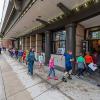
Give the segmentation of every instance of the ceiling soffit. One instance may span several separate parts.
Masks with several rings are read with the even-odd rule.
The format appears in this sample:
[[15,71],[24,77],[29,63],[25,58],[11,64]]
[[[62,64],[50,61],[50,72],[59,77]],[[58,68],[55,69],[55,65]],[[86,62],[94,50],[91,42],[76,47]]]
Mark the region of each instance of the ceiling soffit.
[[57,4],[61,2],[62,3],[70,10],[84,3],[86,0],[42,0],[44,1],[40,0],[36,0],[38,1],[34,4],[32,6],[25,14],[13,27],[6,35],[6,37],[15,37],[20,36],[25,34],[32,29],[42,24],[39,24],[41,23],[35,20],[38,18],[39,18],[47,22],[53,18],[55,18],[55,17],[63,14],[64,12],[60,9],[59,8],[58,6],[57,8]]

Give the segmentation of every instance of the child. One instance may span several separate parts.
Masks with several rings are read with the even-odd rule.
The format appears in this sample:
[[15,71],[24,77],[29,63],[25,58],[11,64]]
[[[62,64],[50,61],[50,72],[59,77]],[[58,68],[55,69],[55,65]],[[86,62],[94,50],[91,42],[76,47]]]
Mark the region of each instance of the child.
[[81,52],[78,58],[77,58],[78,70],[78,74],[79,78],[81,76],[83,76],[84,68],[85,64],[85,60],[83,56],[82,57],[82,53]]
[[41,68],[42,70],[44,63],[44,57],[42,53],[40,53],[38,57],[39,65],[40,72],[41,70],[42,72]]
[[53,72],[54,80],[58,80],[58,79],[55,75],[54,62],[54,57],[52,55],[49,61],[49,71],[48,80],[52,79],[51,78],[50,76]]
[[72,52],[70,49],[67,53],[63,53],[65,54],[61,57],[63,57],[64,55],[65,59],[65,72],[62,78],[62,81],[67,82],[67,78],[70,79],[72,79],[71,75],[72,71],[72,62],[74,61],[73,57]]
[[24,51],[23,54],[22,58],[23,60],[23,64],[25,62],[26,58],[26,51]]
[[87,65],[87,70],[89,74],[92,74],[94,72],[91,70],[92,69],[88,67],[89,64],[92,63],[93,63],[93,59],[89,52],[86,52],[85,59],[86,65]]
[[19,62],[22,62],[23,50],[21,48],[18,52],[18,58]]

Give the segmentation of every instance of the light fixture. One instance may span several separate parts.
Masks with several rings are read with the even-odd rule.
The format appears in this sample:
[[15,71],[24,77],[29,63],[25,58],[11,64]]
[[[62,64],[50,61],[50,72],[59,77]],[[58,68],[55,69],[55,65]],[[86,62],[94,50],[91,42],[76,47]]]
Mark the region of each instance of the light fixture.
[[27,12],[29,8],[27,8],[26,11]]
[[24,16],[22,13],[22,18]]
[[31,8],[32,4],[31,5],[30,3],[29,8]]
[[53,19],[57,20],[57,17],[56,17]]
[[100,0],[95,0],[95,1],[97,4]]
[[79,9],[80,8],[76,7],[76,11],[79,11]]
[[25,10],[23,14],[27,13],[26,12]]
[[63,15],[61,15],[58,17],[62,19],[63,17]]
[[86,3],[83,5],[86,7],[88,7],[88,4]]

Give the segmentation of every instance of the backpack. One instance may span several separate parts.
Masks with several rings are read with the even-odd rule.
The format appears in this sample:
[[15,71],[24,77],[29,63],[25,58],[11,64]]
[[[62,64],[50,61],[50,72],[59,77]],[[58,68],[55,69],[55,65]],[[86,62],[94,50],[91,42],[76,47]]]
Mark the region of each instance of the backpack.
[[35,56],[33,52],[30,52],[28,56],[27,61],[34,61],[35,60]]

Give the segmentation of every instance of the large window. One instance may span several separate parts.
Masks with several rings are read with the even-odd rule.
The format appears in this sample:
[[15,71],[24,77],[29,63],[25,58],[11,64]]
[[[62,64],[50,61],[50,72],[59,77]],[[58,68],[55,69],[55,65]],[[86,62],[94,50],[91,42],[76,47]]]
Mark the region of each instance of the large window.
[[92,39],[100,39],[100,31],[96,31],[98,32],[92,32]]
[[53,47],[52,48],[52,53],[57,53],[58,48],[65,48],[65,43],[66,35],[66,31],[61,31],[53,33],[53,37],[51,38],[53,38],[52,43]]

